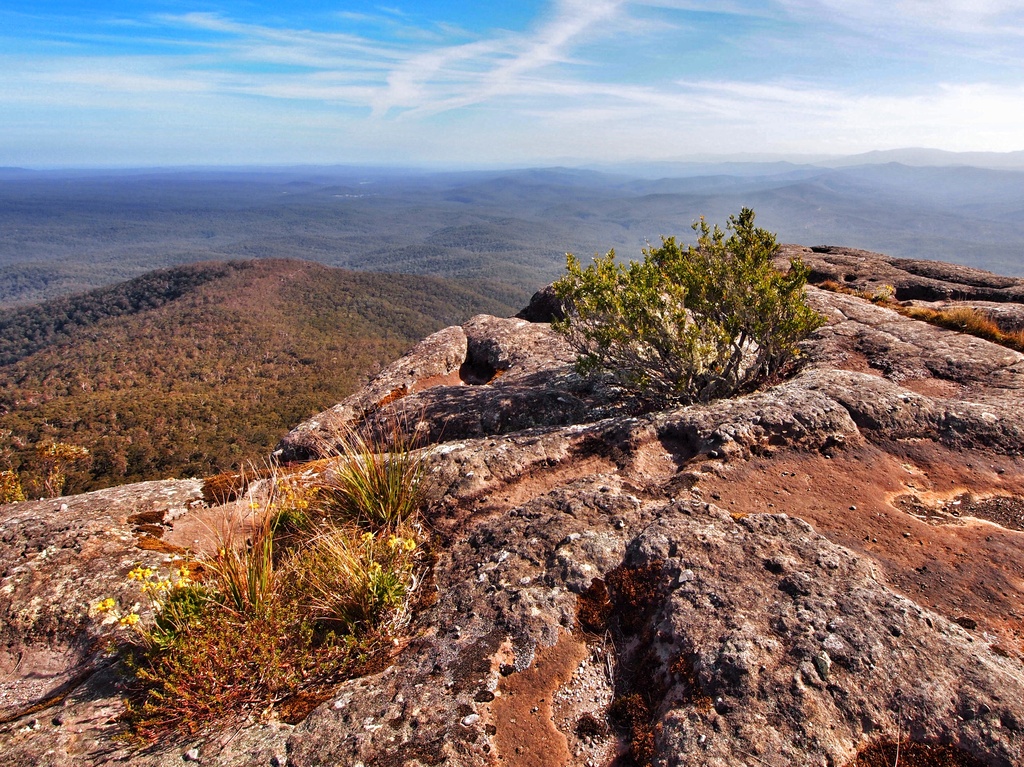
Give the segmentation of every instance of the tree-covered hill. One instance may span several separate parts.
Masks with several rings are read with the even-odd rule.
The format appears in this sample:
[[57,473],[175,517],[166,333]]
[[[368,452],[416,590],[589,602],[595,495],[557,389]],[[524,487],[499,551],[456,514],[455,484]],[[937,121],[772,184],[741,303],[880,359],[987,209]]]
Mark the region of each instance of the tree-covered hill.
[[478,313],[508,314],[515,310],[467,284],[421,276],[351,272],[293,259],[196,264],[153,272],[125,283],[37,305],[0,312],[0,434],[5,435],[1,467],[19,470],[30,491],[41,475],[34,446],[58,441],[88,447],[91,457],[70,473],[66,492],[75,492],[144,479],[211,474],[264,456],[291,426],[343,398],[377,370],[427,334]]

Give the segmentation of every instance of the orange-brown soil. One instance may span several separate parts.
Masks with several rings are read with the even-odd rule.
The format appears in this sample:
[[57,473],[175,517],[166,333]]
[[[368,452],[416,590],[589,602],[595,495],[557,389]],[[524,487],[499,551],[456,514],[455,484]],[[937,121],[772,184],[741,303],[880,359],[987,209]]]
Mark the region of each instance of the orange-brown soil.
[[919,442],[892,446],[888,452],[870,445],[839,451],[830,459],[816,453],[781,452],[771,458],[756,458],[702,474],[697,486],[712,502],[734,513],[784,513],[807,520],[823,535],[866,556],[878,564],[881,577],[899,592],[972,630],[975,635],[1009,652],[1024,653],[1024,534],[1015,523],[1024,507],[1024,463],[1019,459],[954,451],[929,443]]
[[563,634],[554,646],[539,648],[534,661],[529,668],[502,678],[500,693],[488,707],[490,720],[502,723],[495,733],[499,762],[510,767],[547,767],[571,763],[567,738],[556,726],[553,702],[557,691],[571,679],[578,665],[588,654],[587,645],[569,634]]

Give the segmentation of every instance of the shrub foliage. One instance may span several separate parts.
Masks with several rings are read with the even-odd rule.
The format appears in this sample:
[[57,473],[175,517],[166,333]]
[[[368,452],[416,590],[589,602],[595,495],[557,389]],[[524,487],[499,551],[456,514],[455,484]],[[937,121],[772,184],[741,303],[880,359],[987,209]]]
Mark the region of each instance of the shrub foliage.
[[697,246],[682,246],[673,238],[664,239],[660,248],[645,249],[643,261],[618,264],[613,250],[584,269],[573,255],[567,255],[567,273],[554,286],[566,309],[566,318],[554,325],[578,352],[578,369],[583,373],[608,373],[643,397],[687,403],[708,401],[750,389],[777,374],[797,353],[797,343],[825,321],[805,303],[803,291],[809,271],[799,260],[791,260],[788,272],[777,271],[772,262],[778,248],[775,235],[754,225],[754,211],[745,208],[730,219],[725,232],[701,219],[692,226],[698,235]]

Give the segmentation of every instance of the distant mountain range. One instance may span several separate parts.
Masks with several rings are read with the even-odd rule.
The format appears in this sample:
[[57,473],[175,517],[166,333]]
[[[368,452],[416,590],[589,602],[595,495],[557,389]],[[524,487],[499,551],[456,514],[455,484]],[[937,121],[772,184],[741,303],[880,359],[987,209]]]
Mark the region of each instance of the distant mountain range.
[[0,469],[16,468],[30,487],[38,474],[33,446],[58,440],[89,448],[92,458],[70,474],[67,491],[75,492],[147,479],[208,475],[266,457],[283,434],[301,420],[336,403],[423,336],[479,313],[509,315],[514,309],[467,286],[439,278],[346,271],[308,262],[270,259],[188,265],[152,272],[128,282],[31,306],[0,311]]
[[207,169],[46,172],[11,169],[0,172],[0,305],[22,304],[130,279],[155,268],[207,260],[295,257],[358,270],[404,272],[485,282],[495,299],[516,306],[563,270],[565,251],[585,257],[614,248],[625,257],[637,257],[644,245],[668,234],[687,238],[691,222],[701,214],[720,224],[744,205],[756,209],[759,224],[777,232],[782,241],[859,247],[900,256],[954,261],[1012,275],[1024,274],[1024,153],[963,155],[922,150],[897,150],[841,159],[821,158],[812,163],[739,161],[593,169],[559,168],[462,172],[435,172],[364,168]]

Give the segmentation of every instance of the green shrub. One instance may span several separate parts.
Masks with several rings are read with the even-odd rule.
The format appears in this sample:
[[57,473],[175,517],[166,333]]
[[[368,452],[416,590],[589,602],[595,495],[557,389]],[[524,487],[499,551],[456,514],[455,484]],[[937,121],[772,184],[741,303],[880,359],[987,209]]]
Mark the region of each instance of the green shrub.
[[772,263],[778,247],[774,234],[754,226],[754,211],[744,208],[738,216],[730,217],[726,233],[701,219],[692,226],[698,234],[697,246],[681,247],[674,238],[663,239],[661,247],[644,250],[644,260],[624,266],[615,262],[614,250],[584,269],[572,255],[567,256],[567,274],[555,283],[555,291],[566,307],[566,318],[554,325],[578,352],[578,369],[583,373],[608,373],[640,396],[661,401],[704,402],[750,389],[777,374],[797,353],[797,343],[825,321],[805,303],[803,291],[809,271],[799,260],[791,260],[788,272],[779,272]]

